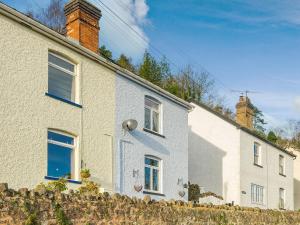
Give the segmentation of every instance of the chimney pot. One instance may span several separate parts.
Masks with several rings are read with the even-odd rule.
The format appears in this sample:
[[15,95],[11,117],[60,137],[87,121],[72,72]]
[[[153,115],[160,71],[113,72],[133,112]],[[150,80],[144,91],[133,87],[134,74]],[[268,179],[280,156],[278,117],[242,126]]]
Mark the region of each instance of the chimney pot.
[[90,3],[85,0],[72,0],[66,4],[64,10],[66,17],[66,31],[67,36],[79,42],[83,46],[92,51],[98,54],[99,46],[99,31],[100,29],[99,24],[99,20],[101,17],[101,11],[96,7]]

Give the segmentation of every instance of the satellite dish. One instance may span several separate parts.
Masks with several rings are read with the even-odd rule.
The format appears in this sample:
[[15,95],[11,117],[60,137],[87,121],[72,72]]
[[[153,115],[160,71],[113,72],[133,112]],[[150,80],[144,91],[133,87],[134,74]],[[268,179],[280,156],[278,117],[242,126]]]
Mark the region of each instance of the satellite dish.
[[122,124],[123,129],[127,131],[132,131],[136,129],[138,125],[138,122],[137,121],[133,119],[128,119],[130,120],[125,120]]

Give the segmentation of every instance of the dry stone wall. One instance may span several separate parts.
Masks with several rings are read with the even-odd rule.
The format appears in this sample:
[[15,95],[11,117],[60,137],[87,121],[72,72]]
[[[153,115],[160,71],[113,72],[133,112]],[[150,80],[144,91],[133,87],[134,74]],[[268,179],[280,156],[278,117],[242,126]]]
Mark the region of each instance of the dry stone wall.
[[17,191],[8,188],[6,184],[0,184],[0,225],[21,224],[31,225],[36,224],[41,224],[45,225],[58,224],[66,225],[71,224],[95,225],[104,224],[110,224],[114,225],[123,224],[147,224],[151,225],[166,224],[180,224],[185,225],[189,224],[210,225],[295,225],[300,224],[300,213],[291,211],[283,211],[263,210],[255,208],[244,208],[237,206],[222,206],[202,205],[187,203],[180,201],[153,201],[148,195],[143,199],[131,198],[117,194],[111,195],[107,193],[92,195],[81,195],[71,190],[68,194],[43,190],[35,191],[24,188]]

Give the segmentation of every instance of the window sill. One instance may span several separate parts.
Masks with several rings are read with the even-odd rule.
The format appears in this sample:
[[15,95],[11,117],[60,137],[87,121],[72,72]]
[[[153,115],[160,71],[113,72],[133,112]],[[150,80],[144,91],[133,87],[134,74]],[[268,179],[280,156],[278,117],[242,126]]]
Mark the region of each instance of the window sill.
[[82,105],[80,105],[71,101],[67,100],[51,94],[47,93],[44,94],[49,97],[63,102],[77,107],[80,108],[82,108]]
[[252,164],[258,167],[263,168],[263,166],[255,163]]
[[143,194],[155,195],[160,196],[165,196],[165,194],[155,192],[147,191],[143,191]]
[[[66,180],[70,183],[78,184],[82,184],[82,182],[80,181],[69,179]],[[45,176],[44,179],[51,180],[58,180],[61,178],[49,176]]]
[[281,173],[278,174],[281,176],[286,177],[286,175]]
[[152,134],[160,137],[165,138],[165,136],[156,132],[150,130],[145,128],[143,128],[144,131]]
[[251,202],[252,205],[262,206],[266,205],[263,203],[255,202]]

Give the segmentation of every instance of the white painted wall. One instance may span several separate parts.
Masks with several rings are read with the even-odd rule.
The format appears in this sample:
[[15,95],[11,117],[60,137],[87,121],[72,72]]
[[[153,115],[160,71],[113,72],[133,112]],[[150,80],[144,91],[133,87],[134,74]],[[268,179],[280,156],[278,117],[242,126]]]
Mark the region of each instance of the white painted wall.
[[[279,188],[284,188],[286,192],[286,209],[294,209],[293,196],[293,157],[248,133],[240,129],[211,112],[197,105],[193,104],[196,108],[189,115],[189,179],[192,183],[196,183],[205,188],[205,191],[211,191],[224,197],[225,202],[229,202],[233,201],[242,206],[266,208],[278,208],[279,204]],[[251,183],[263,186],[265,190],[264,197],[264,205],[251,204]],[[261,146],[262,152],[262,160],[263,168],[253,165],[254,161],[253,156],[253,146],[254,142],[258,142]],[[279,154],[285,156],[286,165],[285,169],[286,177],[279,175]]]
[[300,208],[300,152],[296,150],[293,151],[293,152],[297,157],[294,161],[294,206],[295,210],[299,210]]
[[239,187],[240,181],[240,175],[239,171],[240,165],[239,142],[239,134],[240,132],[236,127],[203,108],[195,104],[191,104],[195,107],[193,111],[189,113],[189,177],[190,181],[204,187],[206,191],[210,191],[222,196],[227,203],[234,201],[238,205],[240,201],[240,191]]
[[[160,199],[161,198],[172,199],[187,199],[187,189],[185,189],[186,195],[182,198],[178,195],[178,191],[184,190],[181,184],[177,186],[178,178],[182,178],[184,183],[188,183],[188,113],[186,109],[137,84],[133,82],[129,82],[125,77],[118,76],[116,80],[116,118],[115,135],[116,133],[115,145],[119,146],[116,151],[116,179],[115,184],[116,190],[130,196],[134,196],[143,197],[143,192],[137,193],[133,187],[135,184],[144,185],[144,155],[152,155],[161,159],[163,164],[163,175],[162,182],[163,186],[162,193],[166,197],[151,195],[152,198]],[[152,96],[162,103],[163,134],[165,138],[143,131],[144,125],[144,99],[145,95]],[[138,126],[136,130],[132,132],[124,132],[122,128],[122,122],[128,119],[134,119],[138,121]],[[139,179],[133,177],[133,170],[139,170]],[[125,164],[125,172],[121,167]],[[121,177],[123,173],[125,176]]]
[[[1,51],[0,58],[0,126],[1,130],[0,141],[0,157],[1,161],[0,174],[0,182],[7,182],[12,188],[33,187],[44,180],[44,176],[47,175],[47,128],[54,128],[69,132],[77,136],[79,141],[79,157],[76,162],[80,165],[81,158],[91,171],[92,178],[98,182],[107,190],[112,190],[112,149],[110,136],[114,136],[115,86],[115,73],[110,70],[64,46],[0,14],[0,47]],[[68,57],[78,64],[79,70],[80,88],[78,92],[82,109],[73,106],[46,96],[48,81],[48,50],[54,50]]]
[[[293,195],[293,158],[289,155],[253,136],[243,131],[241,133],[241,141],[242,145],[241,152],[241,191],[245,191],[247,193],[241,195],[241,203],[243,206],[247,206],[251,207],[256,206],[262,208],[268,208],[275,209],[279,208],[279,188],[284,188],[286,192],[286,209],[294,210]],[[263,205],[256,205],[251,202],[251,183],[253,183],[264,187],[264,201]],[[254,165],[253,150],[253,145],[255,141],[261,145],[262,159],[262,168]],[[279,155],[283,155],[285,159],[285,173],[286,177],[279,175]]]
[[[170,100],[118,75],[113,71],[86,57],[66,46],[46,37],[11,19],[2,15],[0,7],[0,47],[1,51],[0,58],[0,127],[2,131],[0,138],[0,157],[1,161],[0,176],[0,182],[7,182],[13,188],[27,187],[32,188],[41,182],[45,182],[44,178],[47,174],[47,129],[51,128],[69,132],[77,137],[79,145],[77,151],[78,178],[80,164],[82,160],[85,167],[91,170],[92,180],[98,182],[105,191],[121,191],[126,195],[144,196],[133,191],[133,184],[144,184],[144,154],[155,155],[163,160],[163,188],[162,193],[166,196],[154,198],[182,199],[178,196],[178,192],[183,190],[183,186],[177,186],[178,177],[186,183],[188,179],[188,155],[187,151],[188,139],[187,110]],[[76,63],[79,70],[78,77],[79,87],[77,93],[82,109],[49,97],[45,95],[48,88],[48,50],[54,51],[66,57]],[[144,98],[146,94],[153,96],[163,103],[163,132],[165,139],[143,131],[144,117]],[[123,121],[131,118],[135,119],[140,123],[136,132],[124,134],[121,125]],[[120,145],[124,146],[124,171],[120,170]],[[132,169],[139,170],[139,179],[132,178]],[[120,173],[124,175],[122,179],[124,186],[120,185]],[[79,186],[71,184],[72,189]],[[186,194],[183,199],[187,199],[187,192]]]

